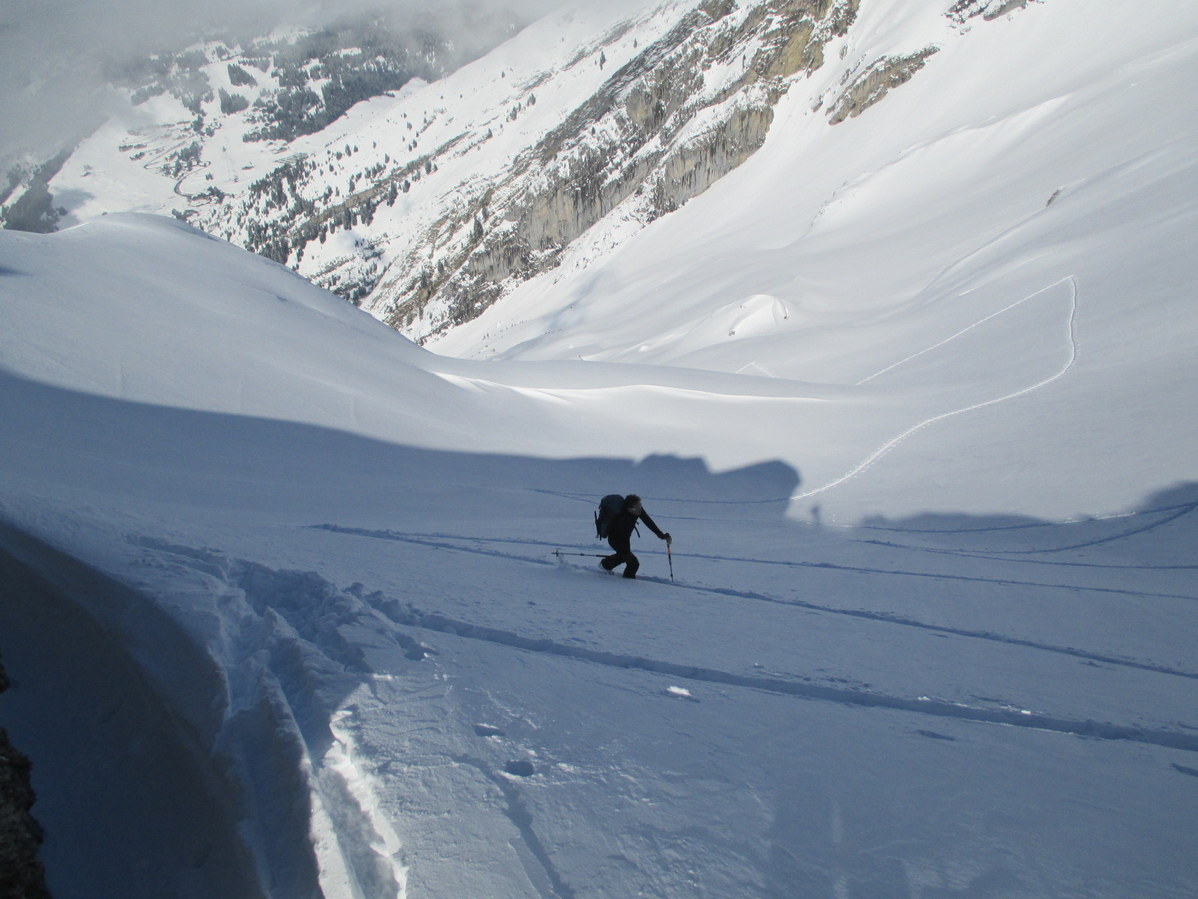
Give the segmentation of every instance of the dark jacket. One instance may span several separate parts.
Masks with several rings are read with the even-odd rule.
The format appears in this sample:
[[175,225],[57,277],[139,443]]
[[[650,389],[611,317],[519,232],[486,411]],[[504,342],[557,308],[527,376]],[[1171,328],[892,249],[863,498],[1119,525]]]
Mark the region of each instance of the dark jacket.
[[626,543],[630,541],[631,535],[639,520],[645,523],[648,528],[661,539],[666,539],[666,534],[659,528],[648,514],[642,510],[638,516],[626,508],[613,518],[609,531],[609,541],[614,542]]

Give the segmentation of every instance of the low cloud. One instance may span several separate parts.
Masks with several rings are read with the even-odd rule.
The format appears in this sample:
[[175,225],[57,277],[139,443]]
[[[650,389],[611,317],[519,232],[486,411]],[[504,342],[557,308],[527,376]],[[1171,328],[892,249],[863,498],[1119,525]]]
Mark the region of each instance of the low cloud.
[[0,175],[23,153],[44,159],[97,126],[112,100],[106,85],[107,74],[151,53],[176,51],[209,36],[239,37],[261,35],[283,26],[315,27],[354,13],[378,13],[401,23],[410,16],[413,23],[438,22],[446,29],[475,28],[494,11],[505,6],[531,21],[569,0],[417,0],[298,0],[209,0],[203,4],[188,0],[1,0],[0,5],[0,83],[5,86],[0,105]]

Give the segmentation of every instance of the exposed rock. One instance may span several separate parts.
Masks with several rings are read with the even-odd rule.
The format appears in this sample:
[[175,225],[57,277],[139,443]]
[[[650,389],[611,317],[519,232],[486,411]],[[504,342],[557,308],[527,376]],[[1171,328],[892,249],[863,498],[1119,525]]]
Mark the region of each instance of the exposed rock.
[[899,57],[884,57],[875,61],[851,79],[829,110],[829,120],[833,125],[860,114],[878,102],[892,89],[908,81],[925,65],[927,58],[939,51],[937,47],[929,47],[911,55]]
[[[58,172],[73,151],[72,147],[61,152],[41,165],[29,167],[25,170],[18,168],[8,174],[9,185],[0,193],[0,225],[7,229],[39,233],[48,233],[56,230],[62,211],[53,205],[53,198],[48,188],[48,184]],[[10,196],[16,199],[5,205]]]
[[946,15],[955,22],[962,23],[973,17],[980,15],[986,20],[991,20],[1027,6],[1029,0],[958,0],[948,11]]
[[[45,883],[43,867],[36,855],[42,838],[41,829],[30,813],[36,797],[30,784],[31,766],[29,760],[13,748],[4,729],[0,727],[0,899],[38,899],[49,896]],[[0,665],[0,693],[8,687],[7,676]]]

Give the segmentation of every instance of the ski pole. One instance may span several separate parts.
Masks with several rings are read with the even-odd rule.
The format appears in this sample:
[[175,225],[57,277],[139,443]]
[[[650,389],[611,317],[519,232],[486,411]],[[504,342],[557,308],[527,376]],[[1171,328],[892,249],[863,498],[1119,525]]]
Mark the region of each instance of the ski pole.
[[606,554],[598,553],[568,552],[557,549],[552,554],[559,557],[569,555],[578,556],[604,558]]
[[672,556],[671,543],[667,540],[667,554],[669,566],[670,578],[671,582],[675,581],[674,580],[674,574],[672,564]]

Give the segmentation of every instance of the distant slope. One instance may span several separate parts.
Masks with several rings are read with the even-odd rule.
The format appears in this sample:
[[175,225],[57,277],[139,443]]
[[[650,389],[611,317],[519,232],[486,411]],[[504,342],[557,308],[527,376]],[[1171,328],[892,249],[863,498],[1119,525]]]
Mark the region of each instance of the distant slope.
[[[882,509],[985,507],[1062,517],[1113,512],[1195,474],[1190,301],[1198,275],[1188,236],[1196,230],[1195,121],[1183,90],[1195,61],[1198,7],[1167,3],[1130,18],[1117,0],[919,4],[903,0],[626,3],[564,8],[450,77],[357,105],[323,130],[290,141],[243,141],[257,126],[242,112],[212,118],[194,165],[167,171],[196,139],[189,116],[134,136],[115,120],[67,161],[52,187],[78,220],[121,208],[180,211],[199,227],[280,260],[443,354],[484,359],[636,363],[618,375],[540,368],[537,375],[464,372],[462,383],[522,381],[509,399],[541,422],[549,398],[595,396],[595,382],[616,384],[595,412],[540,434],[554,453],[590,452],[592,436],[610,418],[639,415],[644,432],[609,438],[618,452],[670,451],[732,466],[784,454],[804,478],[801,502],[854,518]],[[784,397],[785,412],[767,419],[738,408],[736,439],[699,421],[725,416],[720,395]],[[649,385],[700,383],[705,391],[662,402]],[[210,78],[232,78],[223,58],[207,68]],[[520,444],[510,430],[494,435],[505,447]],[[698,381],[675,367],[711,372]]]

